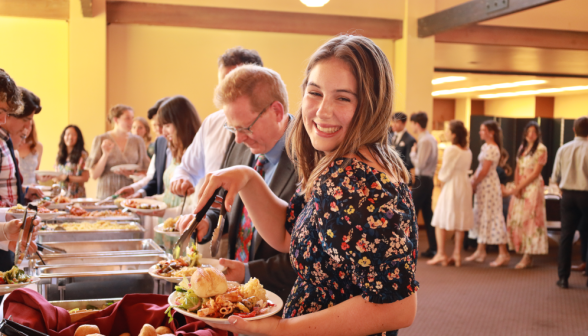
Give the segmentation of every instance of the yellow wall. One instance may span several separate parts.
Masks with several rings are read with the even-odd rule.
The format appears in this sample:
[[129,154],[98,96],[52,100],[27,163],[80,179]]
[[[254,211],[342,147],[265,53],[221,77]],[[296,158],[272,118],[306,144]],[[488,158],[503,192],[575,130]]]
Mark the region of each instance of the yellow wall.
[[3,49],[0,53],[0,67],[7,71],[19,86],[23,86],[35,93],[41,99],[42,111],[34,117],[40,141],[44,147],[41,169],[52,170],[56,157],[59,139],[62,130],[68,123],[68,92],[69,88],[68,75],[68,23],[64,21],[40,19],[0,17],[0,28]]
[[[277,71],[285,82],[289,95],[289,107],[292,114],[296,114],[301,98],[300,86],[308,59],[317,48],[331,37],[327,36],[239,31],[136,25],[126,25],[110,24],[108,28],[108,59],[107,83],[108,97],[108,106],[120,103],[131,105],[135,110],[135,115],[145,116],[148,109],[159,99],[166,96],[182,94],[191,100],[202,118],[217,110],[213,103],[213,91],[217,84],[217,59],[226,49],[238,46],[257,50],[260,54],[265,66]],[[394,48],[392,40],[375,40],[392,62]]]
[[529,96],[527,97],[520,97],[500,99],[489,99],[485,100],[485,107],[484,115],[489,116],[515,118],[531,118],[535,117],[535,96]]
[[577,118],[581,116],[588,116],[588,93],[583,95],[579,95],[559,96],[555,97],[554,118],[562,118],[573,119]]

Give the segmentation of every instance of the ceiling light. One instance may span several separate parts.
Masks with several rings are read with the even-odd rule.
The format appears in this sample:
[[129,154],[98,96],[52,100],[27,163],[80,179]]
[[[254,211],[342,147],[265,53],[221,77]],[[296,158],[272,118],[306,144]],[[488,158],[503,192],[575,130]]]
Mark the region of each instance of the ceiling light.
[[308,7],[321,7],[325,5],[325,4],[329,2],[329,0],[300,0],[302,3]]
[[449,76],[447,77],[437,78],[432,80],[432,84],[435,85],[439,84],[452,82],[461,81],[466,79],[466,77],[456,76]]
[[486,85],[467,88],[463,88],[447,90],[434,91],[432,94],[433,96],[448,95],[460,93],[463,93],[479,91],[484,91],[500,89],[516,87],[520,86],[544,84],[547,81],[543,80],[526,80],[528,81],[523,81],[511,83],[503,83],[490,85]]
[[480,95],[479,98],[498,98],[511,97],[531,95],[535,95],[551,93],[556,93],[573,91],[588,90],[588,85],[586,86],[578,86],[559,88],[550,88],[544,89],[523,91],[491,94]]

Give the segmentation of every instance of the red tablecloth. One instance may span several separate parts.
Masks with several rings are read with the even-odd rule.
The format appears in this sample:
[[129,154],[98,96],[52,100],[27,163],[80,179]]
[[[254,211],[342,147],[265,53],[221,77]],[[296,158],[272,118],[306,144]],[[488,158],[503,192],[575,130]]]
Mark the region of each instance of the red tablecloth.
[[137,336],[144,324],[150,324],[156,328],[163,325],[172,329],[177,335],[188,336],[228,336],[226,331],[210,329],[204,322],[187,318],[187,324],[180,327],[167,324],[168,318],[165,313],[168,307],[167,296],[152,294],[128,294],[119,302],[114,304],[103,310],[72,324],[67,310],[52,305],[38,293],[30,289],[16,289],[4,300],[4,318],[12,316],[12,320],[21,324],[52,336],[73,336],[78,326],[84,324],[96,324],[103,335],[117,336],[126,332]]

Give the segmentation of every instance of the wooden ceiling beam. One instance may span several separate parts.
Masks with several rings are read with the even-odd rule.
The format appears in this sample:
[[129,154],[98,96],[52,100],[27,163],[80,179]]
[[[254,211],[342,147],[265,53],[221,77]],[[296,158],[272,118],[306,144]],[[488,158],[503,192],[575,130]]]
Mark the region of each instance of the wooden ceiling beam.
[[481,22],[533,8],[539,6],[561,0],[472,0],[447,9],[418,19],[418,36],[423,38],[464,26]]
[[0,0],[0,16],[10,16],[23,17],[48,19],[69,20],[69,0],[54,0],[50,1],[28,0]]
[[561,30],[539,29],[508,27],[483,25],[473,25],[445,32],[435,35],[435,42],[490,45],[513,46],[555,49],[584,50],[588,50],[588,32],[568,31]]
[[138,24],[187,27],[255,31],[305,34],[334,35],[342,33],[354,33],[373,38],[396,39],[402,38],[402,20],[345,16],[312,14],[285,12],[207,7],[127,2],[118,1],[114,2],[108,1],[107,6],[107,23],[132,24]]

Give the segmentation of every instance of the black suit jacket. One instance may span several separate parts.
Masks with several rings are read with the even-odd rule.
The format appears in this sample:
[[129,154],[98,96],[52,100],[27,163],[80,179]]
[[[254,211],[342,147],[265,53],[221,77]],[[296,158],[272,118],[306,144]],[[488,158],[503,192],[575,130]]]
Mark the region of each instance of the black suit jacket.
[[165,137],[161,136],[156,139],[155,146],[155,154],[156,158],[155,167],[155,172],[153,177],[146,186],[142,188],[145,192],[147,196],[151,196],[164,193],[164,188],[163,175],[165,171],[166,167],[167,155],[166,151],[167,149],[167,141]]
[[389,144],[393,146],[400,155],[406,167],[409,171],[414,167],[411,161],[410,156],[411,148],[416,142],[415,138],[406,131],[405,131],[402,137],[397,145],[392,144],[393,132],[390,132],[388,136]]
[[[266,243],[256,230],[252,240],[250,259],[248,263],[251,277],[256,277],[266,289],[273,292],[282,298],[285,302],[293,286],[297,276],[290,263],[289,254],[279,252]],[[298,179],[295,169],[284,149],[269,186],[272,191],[281,199],[289,202],[295,192]],[[232,206],[231,212],[226,217],[229,223],[224,226],[229,238],[229,257],[234,260],[236,251],[236,246],[243,207],[243,203],[238,194]],[[226,156],[221,168],[231,167],[237,165],[253,165],[254,156],[246,145],[231,141],[227,149]],[[211,224],[209,232],[203,242],[209,241],[218,221],[219,212],[215,208],[208,211],[207,216]]]

